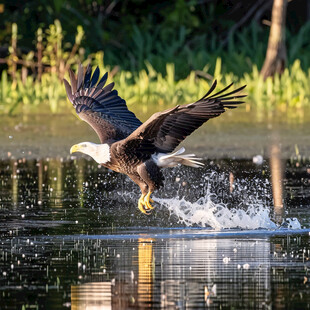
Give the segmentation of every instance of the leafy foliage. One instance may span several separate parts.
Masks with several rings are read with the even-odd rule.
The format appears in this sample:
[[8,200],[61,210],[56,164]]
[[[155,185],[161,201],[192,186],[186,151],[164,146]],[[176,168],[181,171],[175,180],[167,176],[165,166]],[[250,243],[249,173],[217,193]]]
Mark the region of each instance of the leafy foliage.
[[[143,110],[152,109],[161,110],[177,104],[183,104],[192,102],[203,96],[211,85],[205,78],[198,78],[194,70],[184,79],[176,79],[175,65],[171,63],[166,65],[165,75],[155,70],[150,63],[146,63],[147,69],[143,69],[136,73],[125,71],[119,71],[112,78],[120,95],[126,100],[128,105],[139,105]],[[264,82],[258,71],[257,66],[253,65],[251,73],[246,73],[241,78],[232,73],[224,73],[222,67],[222,60],[217,58],[214,71],[209,71],[218,81],[218,90],[235,81],[236,87],[247,84],[246,92],[249,96],[246,100],[248,107],[263,110],[270,110],[278,108],[285,110],[291,108],[298,109],[308,106],[310,101],[310,69],[307,73],[301,69],[300,61],[296,60],[292,66],[285,71],[282,77],[277,76],[273,79],[269,78]],[[12,113],[49,110],[55,113],[59,112],[70,111],[70,106],[66,100],[65,88],[56,74],[44,73],[40,82],[29,75],[24,84],[18,75],[16,88],[12,87],[7,71],[3,71],[0,84],[0,95],[1,101],[0,110],[4,113]],[[101,72],[112,71],[110,66],[104,66],[101,61],[103,54],[99,51],[93,58],[93,64],[100,63]]]
[[[46,28],[35,30],[33,40],[37,48],[21,55],[17,51],[21,39],[16,24],[12,25],[11,44],[7,61],[8,68],[1,72],[0,91],[0,113],[15,113],[49,108],[54,113],[69,109],[62,80],[69,67],[75,68],[78,63],[98,65],[102,71],[109,71],[121,96],[125,98],[128,104],[139,104],[143,109],[147,109],[152,105],[160,105],[164,108],[172,105],[192,102],[207,91],[211,80],[217,78],[219,89],[232,82],[236,82],[236,86],[247,84],[248,99],[252,107],[271,110],[279,107],[283,110],[290,107],[301,108],[309,104],[310,92],[308,87],[310,80],[310,56],[308,52],[310,45],[310,23],[305,24],[296,35],[288,31],[287,40],[289,66],[281,77],[277,76],[264,82],[258,73],[264,59],[268,33],[254,23],[240,31],[230,34],[225,46],[215,33],[205,34],[200,32],[189,40],[189,24],[192,30],[198,27],[195,13],[183,11],[186,1],[180,0],[178,10],[166,11],[165,22],[150,29],[138,25],[145,23],[133,24],[129,32],[127,48],[120,46],[100,52],[87,54],[82,46],[86,42],[84,28],[78,25],[74,42],[68,42],[60,21],[56,20]],[[175,16],[183,16],[184,23],[178,23]],[[56,9],[62,2],[53,1]]]

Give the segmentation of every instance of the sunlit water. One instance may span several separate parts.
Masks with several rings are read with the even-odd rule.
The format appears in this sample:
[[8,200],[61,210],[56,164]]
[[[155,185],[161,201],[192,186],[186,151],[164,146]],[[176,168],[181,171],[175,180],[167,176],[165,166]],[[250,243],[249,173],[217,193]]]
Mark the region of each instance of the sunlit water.
[[9,159],[0,162],[1,173],[0,204],[0,309],[126,309],[130,308],[185,309],[268,309],[272,308],[289,309],[307,309],[310,304],[310,289],[309,285],[310,255],[309,240],[310,216],[309,163],[296,160],[283,161],[284,173],[281,182],[283,207],[275,209],[269,160],[257,165],[249,160],[227,160],[207,161],[204,169],[176,168],[165,172],[165,188],[154,193],[155,209],[150,216],[143,215],[137,208],[137,201],[140,194],[136,186],[124,176],[103,169],[93,162],[83,159],[50,159],[41,160],[19,160]]

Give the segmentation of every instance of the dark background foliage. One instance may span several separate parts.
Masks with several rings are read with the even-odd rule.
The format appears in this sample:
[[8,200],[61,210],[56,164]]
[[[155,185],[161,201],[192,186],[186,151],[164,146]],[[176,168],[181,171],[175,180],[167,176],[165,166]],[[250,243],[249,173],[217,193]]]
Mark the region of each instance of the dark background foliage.
[[[18,46],[21,53],[26,53],[36,48],[35,33],[39,27],[45,29],[56,19],[60,20],[63,29],[64,41],[73,44],[77,25],[81,25],[85,32],[83,44],[86,55],[103,49],[105,55],[104,60],[106,64],[114,66],[118,65],[123,69],[134,71],[140,70],[145,67],[145,60],[149,61],[158,72],[164,72],[166,62],[176,63],[176,68],[184,68],[176,71],[178,77],[183,77],[187,75],[189,69],[202,69],[203,64],[212,62],[210,54],[224,57],[220,54],[234,48],[235,53],[243,53],[260,67],[265,55],[255,55],[256,51],[252,51],[252,55],[248,55],[253,48],[238,50],[238,46],[244,46],[237,34],[247,32],[250,39],[252,35],[250,28],[254,26],[257,38],[265,47],[269,31],[265,21],[269,21],[271,12],[272,0],[189,0],[162,1],[120,0],[79,0],[73,1],[53,0],[5,1],[0,20],[1,58],[7,56],[11,38],[11,26],[14,22],[18,24]],[[289,33],[297,33],[310,17],[310,6],[308,0],[295,0],[288,3],[287,26]],[[182,62],[187,62],[188,66],[182,66]],[[232,42],[231,37],[236,37]]]

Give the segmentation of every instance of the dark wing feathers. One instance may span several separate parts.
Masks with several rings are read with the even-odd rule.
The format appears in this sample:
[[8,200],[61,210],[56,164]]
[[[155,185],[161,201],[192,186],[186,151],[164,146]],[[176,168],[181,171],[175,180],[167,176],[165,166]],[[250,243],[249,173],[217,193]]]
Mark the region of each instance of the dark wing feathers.
[[[236,93],[242,90],[247,86],[245,85],[228,93],[221,95],[223,96],[219,96],[217,95],[221,94],[233,85],[233,83],[231,83],[231,84],[219,92],[207,98],[211,98],[222,99],[227,100],[226,96],[228,96],[232,94]],[[233,97],[236,98],[244,97],[244,95],[239,95],[237,96]]]
[[[77,81],[73,71],[70,69],[69,68],[69,73],[71,84],[72,89],[71,94],[72,95],[76,93],[77,91]],[[69,82],[68,84],[70,85]]]
[[98,83],[97,86],[97,88],[101,88],[100,89],[104,86],[106,82],[108,77],[108,73],[106,72],[102,77]]
[[198,128],[205,122],[224,113],[226,109],[233,109],[243,102],[239,99],[245,97],[245,95],[234,95],[245,88],[244,86],[229,92],[225,92],[234,84],[229,85],[217,93],[212,94],[216,87],[217,83],[216,79],[206,94],[196,102],[189,104],[175,107],[162,112],[154,113],[143,125],[132,112],[128,110],[125,100],[118,96],[118,92],[113,90],[114,84],[113,82],[105,86],[108,76],[106,72],[99,81],[100,71],[98,66],[93,73],[90,65],[85,69],[81,66],[79,66],[77,77],[70,68],[69,73],[71,86],[66,79],[64,82],[67,94],[75,109],[80,118],[87,122],[97,133],[102,143],[110,141],[126,140],[118,142],[124,147],[138,155],[142,158],[148,158],[152,153],[157,152],[170,153],[189,135]]
[[[213,95],[208,97],[208,98],[212,98],[219,95],[224,92],[228,89],[234,84],[232,83],[230,84],[220,91]],[[218,83],[216,82],[214,82],[213,85]],[[206,98],[208,96],[205,96],[202,98]],[[211,92],[208,93],[211,94]],[[211,87],[212,89],[212,86]]]
[[72,89],[70,85],[67,80],[64,79],[64,83],[68,98],[69,98],[70,102],[72,102],[74,100],[72,92]]
[[88,65],[86,69],[85,75],[84,78],[84,88],[88,88],[90,87],[90,83],[91,79],[92,70],[90,65]]
[[91,81],[90,87],[94,87],[97,83],[99,78],[100,72],[99,67],[96,67],[96,68],[93,74]]
[[77,80],[77,91],[80,91],[81,87],[82,88],[84,80],[84,76],[83,67],[82,68],[81,63],[79,66]]
[[[245,95],[239,95],[231,96],[244,89],[245,85],[228,93],[224,93],[234,84],[231,84],[215,94],[211,95],[216,87],[217,83],[215,80],[209,91],[200,99],[193,103],[176,107],[153,115],[142,125],[129,136],[126,139],[125,143],[133,139],[145,140],[143,144],[147,141],[155,147],[156,152],[168,153],[173,151],[185,138],[198,128],[205,122],[212,118],[216,117],[225,112],[226,109],[232,109],[244,102],[236,99],[243,98]],[[140,149],[143,147],[141,143]]]
[[97,133],[102,143],[109,141],[113,141],[120,140],[125,138],[142,124],[131,111],[128,110],[125,100],[118,96],[118,92],[113,90],[114,84],[113,82],[105,86],[108,77],[108,73],[105,73],[99,81],[100,71],[98,67],[94,70],[93,75],[90,64],[85,70],[81,65],[79,65],[77,77],[70,68],[69,73],[71,85],[64,78],[64,83],[68,97],[80,118],[88,123]]
[[217,80],[215,80],[211,86],[209,90],[200,100],[204,99],[205,98],[210,94],[211,94],[216,87],[217,83]]

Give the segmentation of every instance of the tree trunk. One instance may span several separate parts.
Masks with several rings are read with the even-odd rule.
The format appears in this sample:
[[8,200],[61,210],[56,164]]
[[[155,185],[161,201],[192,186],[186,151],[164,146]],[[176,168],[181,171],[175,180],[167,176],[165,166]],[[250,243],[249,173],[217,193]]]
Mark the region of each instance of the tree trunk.
[[272,11],[272,16],[270,33],[268,42],[268,46],[265,61],[263,66],[261,70],[261,74],[265,79],[269,76],[274,76],[275,73],[281,74],[284,70],[286,63],[286,59],[285,34],[285,22],[286,16],[287,0],[274,0]]

